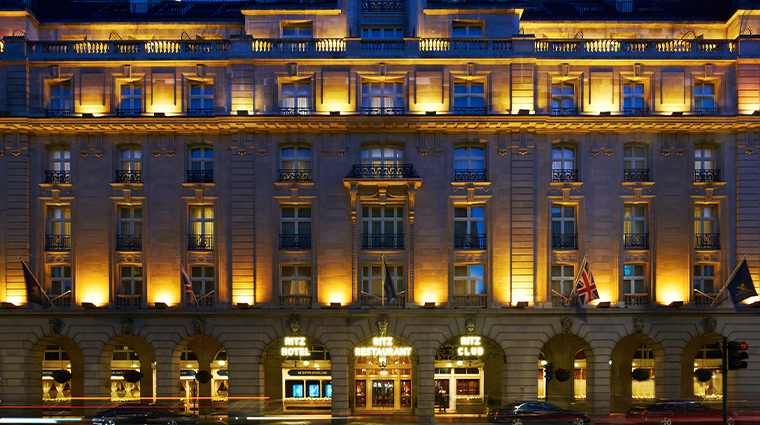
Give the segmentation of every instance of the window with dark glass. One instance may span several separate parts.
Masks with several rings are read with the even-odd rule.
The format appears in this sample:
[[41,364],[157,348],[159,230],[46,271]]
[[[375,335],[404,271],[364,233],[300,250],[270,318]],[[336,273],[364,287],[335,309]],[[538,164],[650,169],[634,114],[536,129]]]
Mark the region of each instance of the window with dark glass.
[[454,182],[483,182],[487,181],[485,169],[485,149],[479,146],[459,146],[454,149]]
[[643,204],[624,204],[624,247],[627,249],[649,249],[647,222],[647,206]]
[[311,238],[312,234],[311,215],[311,206],[281,206],[280,250],[307,250],[311,249]]
[[551,89],[552,115],[578,115],[578,109],[576,106],[576,83],[573,81],[560,81],[562,82],[553,83]]
[[282,24],[282,38],[290,37],[311,38],[313,35],[313,26],[312,22],[301,22],[303,23],[298,23]]
[[639,143],[628,143],[624,145],[624,182],[646,182],[650,181],[649,170],[647,166],[647,146]]
[[481,295],[485,294],[484,279],[484,265],[454,265],[454,295]]
[[404,249],[404,206],[386,205],[388,206],[362,206],[362,249],[373,249],[396,250]]
[[719,106],[717,100],[716,84],[709,81],[700,80],[695,81],[694,90],[694,104],[696,115],[717,115],[719,112]]
[[404,114],[403,85],[401,82],[362,82],[361,103],[361,110],[362,114],[379,115]]
[[49,102],[48,107],[46,110],[46,116],[51,117],[68,117],[72,112],[71,87],[71,80],[51,84],[49,88]]
[[576,161],[575,148],[571,146],[560,146],[562,145],[552,147],[552,161],[551,165],[552,171],[551,182],[578,182],[578,171]]
[[213,97],[214,95],[213,84],[209,83],[191,83],[189,89],[189,107],[187,110],[187,116],[213,116]]
[[303,265],[282,265],[281,268],[280,278],[281,288],[281,295],[311,295],[312,291],[312,271],[311,266]]
[[561,250],[564,249],[572,250],[577,249],[577,233],[575,207],[559,204],[552,204],[551,210],[552,240],[552,248]]
[[280,86],[279,111],[281,115],[306,115],[311,113],[311,80],[301,80],[297,82],[283,83]]
[[551,288],[554,293],[560,294],[568,297],[573,290],[573,284],[575,277],[574,265],[569,265],[559,264],[551,266]]
[[645,95],[645,87],[643,83],[631,81],[626,81],[623,85],[623,106],[624,114],[629,115],[648,115],[648,108],[646,108]]
[[120,116],[138,116],[142,114],[142,108],[143,102],[142,98],[143,92],[142,82],[127,82],[129,83],[124,83],[120,86],[119,97],[119,107],[116,112]]
[[205,205],[197,205],[189,207],[189,217],[190,231],[188,245],[189,250],[214,250],[214,210],[213,206]]
[[452,37],[483,37],[483,23],[473,23],[458,21],[454,21],[452,24]]
[[140,251],[142,248],[141,244],[142,228],[142,206],[122,205],[118,207],[119,233],[117,236],[117,250],[126,251]]
[[193,292],[196,297],[201,297],[206,295],[213,291],[215,287],[214,266],[199,265],[197,266],[191,266],[190,269],[191,274],[190,278],[193,289]]
[[486,110],[485,101],[485,83],[479,82],[454,82],[454,93],[453,112],[456,114],[470,115],[485,114]]
[[485,225],[484,221],[485,215],[485,207],[481,206],[454,207],[454,248],[459,250],[468,249],[482,250],[486,249],[486,244]]

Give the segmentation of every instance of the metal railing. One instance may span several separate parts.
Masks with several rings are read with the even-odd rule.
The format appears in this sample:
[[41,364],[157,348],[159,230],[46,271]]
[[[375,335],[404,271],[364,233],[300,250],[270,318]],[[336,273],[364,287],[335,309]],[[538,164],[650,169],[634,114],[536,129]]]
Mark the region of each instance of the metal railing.
[[[359,295],[359,299],[361,307],[374,308],[378,308],[382,307],[381,303],[381,299],[377,297],[369,295]],[[397,296],[397,297],[393,302],[386,306],[386,308],[405,308],[405,296],[406,295],[402,294]]]
[[486,234],[469,234],[467,235],[454,235],[454,249],[461,250],[486,250]]
[[487,295],[483,294],[456,294],[452,296],[452,301],[454,308],[486,308],[487,304]]
[[280,308],[310,308],[312,301],[312,295],[279,295],[279,304]]
[[578,169],[552,169],[551,174],[551,182],[578,182]]
[[394,179],[419,178],[419,177],[411,164],[384,165],[362,164],[354,164],[346,178],[353,179]]
[[720,175],[720,169],[702,169],[700,170],[695,170],[694,178],[694,182],[710,183],[715,182],[721,182]]
[[624,233],[624,249],[649,249],[649,233]]
[[405,0],[362,0],[361,5],[361,9],[362,13],[374,13],[403,12]]
[[569,295],[560,294],[552,291],[552,307],[569,308],[575,308],[580,306],[580,298],[578,297],[569,298]]
[[375,249],[380,250],[404,250],[404,236],[403,232],[398,234],[361,234],[361,248],[367,250]]
[[120,108],[116,109],[116,115],[119,117],[140,117],[142,114],[142,109],[125,109]]
[[142,295],[116,295],[116,308],[140,308],[142,304]]
[[311,249],[311,234],[280,234],[279,241],[279,249],[289,251],[303,251]]
[[72,294],[68,291],[61,295],[48,295],[49,299],[46,299],[46,306],[50,307],[59,308],[66,308],[71,307],[72,303]]
[[116,170],[115,183],[142,183],[141,170]]
[[310,115],[312,111],[310,107],[278,107],[278,111],[280,115],[289,116]]
[[402,115],[406,112],[404,107],[360,107],[360,113],[364,115]]
[[649,169],[624,169],[624,182],[649,182],[650,180],[649,173]]
[[624,302],[627,307],[635,307],[648,306],[650,303],[650,298],[649,294],[624,294]]
[[486,107],[453,107],[452,111],[454,115],[486,115],[487,112]]
[[45,171],[45,178],[44,183],[51,184],[71,184],[71,171],[53,171],[47,170],[49,171]]
[[282,182],[292,181],[299,182],[310,182],[312,178],[312,169],[279,169],[279,181]]
[[577,238],[578,234],[563,234],[559,235],[552,235],[552,249],[563,250],[574,250],[578,249]]
[[487,182],[487,170],[483,169],[455,169],[454,172],[454,182]]
[[558,116],[575,116],[579,114],[579,108],[575,107],[571,108],[552,108],[551,111],[551,115]]
[[72,237],[69,235],[45,235],[45,251],[70,251],[72,247]]
[[695,289],[693,293],[693,297],[694,305],[699,306],[711,306],[715,298],[719,294],[707,294],[700,292]]
[[193,234],[188,234],[188,250],[193,251],[211,251],[214,249],[213,240],[213,236]]
[[405,52],[405,40],[382,39],[384,40],[361,40],[361,48],[362,52]]
[[50,118],[58,118],[65,117],[63,118],[71,117],[73,113],[73,109],[45,109],[45,117]]
[[695,234],[694,249],[698,249],[702,250],[707,249],[720,249],[720,234],[714,233],[699,233]]
[[141,235],[116,235],[116,247],[117,251],[142,251]]
[[195,307],[204,308],[210,308],[214,306],[214,297],[213,295],[215,291],[212,290],[208,293],[203,295],[195,294],[195,298],[196,302]]
[[212,117],[214,116],[213,109],[214,108],[188,108],[185,114],[189,117]]
[[187,183],[213,183],[213,170],[187,170]]
[[695,115],[700,116],[716,116],[720,115],[720,109],[721,108],[718,107],[714,108],[695,108],[694,111]]
[[629,116],[649,116],[650,112],[649,108],[647,107],[642,107],[640,108],[623,108],[623,111],[624,115]]

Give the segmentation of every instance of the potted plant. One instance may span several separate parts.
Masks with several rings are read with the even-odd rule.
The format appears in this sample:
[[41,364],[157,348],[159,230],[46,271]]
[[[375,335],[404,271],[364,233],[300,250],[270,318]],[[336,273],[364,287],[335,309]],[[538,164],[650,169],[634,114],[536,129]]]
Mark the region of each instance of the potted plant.
[[56,370],[52,372],[52,376],[55,381],[62,384],[67,382],[72,379],[71,378],[71,374],[68,370],[62,369],[58,370]]
[[554,370],[554,377],[560,382],[564,382],[570,379],[571,375],[571,371],[563,368],[559,368]]
[[699,382],[705,383],[711,379],[713,375],[713,373],[711,370],[703,368],[699,368],[694,371],[694,374]]
[[133,370],[129,370],[125,372],[123,376],[125,381],[131,383],[136,383],[141,380],[144,376],[143,374],[137,371]]
[[631,376],[634,380],[642,382],[650,379],[650,370],[648,369],[640,368],[636,368],[631,372]]
[[212,376],[210,372],[205,370],[200,370],[196,372],[194,377],[196,381],[197,381],[202,384],[208,383],[212,378]]

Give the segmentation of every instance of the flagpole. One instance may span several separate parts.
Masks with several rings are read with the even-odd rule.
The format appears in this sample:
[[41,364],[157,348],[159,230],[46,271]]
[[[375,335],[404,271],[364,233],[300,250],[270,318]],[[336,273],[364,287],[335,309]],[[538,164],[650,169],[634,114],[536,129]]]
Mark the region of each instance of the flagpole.
[[[40,291],[44,296],[48,302],[48,303],[52,305],[52,302],[50,298],[42,286],[36,278],[34,278],[35,281],[40,289]],[[29,271],[31,274],[31,270],[26,263],[20,258],[20,254],[17,254],[17,257],[22,263]],[[25,284],[26,286],[26,281]]]
[[586,263],[586,259],[587,255],[584,254],[584,256],[579,268],[578,272],[573,282],[573,288],[571,293],[568,297],[568,300],[572,300],[575,295],[577,286],[577,283],[580,278],[583,268]]
[[728,284],[734,276],[743,262],[747,260],[746,259],[747,253],[745,253],[742,258],[737,264],[735,268],[719,292],[715,297],[712,302],[711,301],[710,307],[714,306],[719,299],[722,294],[727,288]]
[[381,274],[382,278],[381,283],[381,309],[384,310],[385,306],[385,287],[386,271],[386,267],[385,263],[384,254],[382,254],[382,265],[381,270],[382,268]]

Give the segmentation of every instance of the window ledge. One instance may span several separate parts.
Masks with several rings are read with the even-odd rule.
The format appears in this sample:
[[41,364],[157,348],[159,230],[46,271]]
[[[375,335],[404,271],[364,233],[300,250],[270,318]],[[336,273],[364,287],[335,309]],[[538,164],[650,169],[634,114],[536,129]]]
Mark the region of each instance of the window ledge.
[[215,187],[216,183],[198,183],[182,182],[182,186],[185,187]]
[[144,183],[121,183],[114,182],[110,183],[111,187],[131,187],[142,188],[144,185]]
[[491,181],[486,181],[488,182],[451,182],[451,185],[456,187],[461,186],[467,186],[486,187],[491,185]]
[[654,186],[655,182],[654,181],[642,182],[627,182],[623,181],[625,182],[621,182],[623,186]]
[[72,188],[74,184],[68,183],[39,183],[39,187],[44,188]]
[[301,186],[299,187],[312,187],[316,184],[313,181],[309,182],[287,181],[283,181],[281,182],[276,182],[274,183],[276,187]]
[[550,182],[550,186],[553,187],[569,186],[576,187],[574,186],[581,187],[583,184],[583,182]]
[[726,182],[723,181],[719,182],[692,182],[693,186],[724,186],[728,183]]

